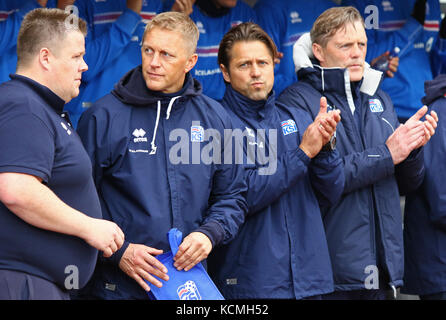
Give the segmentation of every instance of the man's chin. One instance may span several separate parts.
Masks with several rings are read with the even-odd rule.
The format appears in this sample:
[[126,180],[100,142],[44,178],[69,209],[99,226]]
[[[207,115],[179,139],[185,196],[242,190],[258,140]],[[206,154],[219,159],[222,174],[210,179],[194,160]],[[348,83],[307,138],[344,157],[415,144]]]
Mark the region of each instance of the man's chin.
[[267,95],[261,94],[253,94],[254,95],[250,95],[248,98],[254,101],[258,101],[265,100],[267,99]]
[[352,82],[356,82],[360,81],[363,77],[363,72],[352,72],[354,73],[350,73],[350,81]]
[[146,81],[146,86],[149,90],[154,91],[160,91],[162,90],[162,86],[157,84],[155,81]]

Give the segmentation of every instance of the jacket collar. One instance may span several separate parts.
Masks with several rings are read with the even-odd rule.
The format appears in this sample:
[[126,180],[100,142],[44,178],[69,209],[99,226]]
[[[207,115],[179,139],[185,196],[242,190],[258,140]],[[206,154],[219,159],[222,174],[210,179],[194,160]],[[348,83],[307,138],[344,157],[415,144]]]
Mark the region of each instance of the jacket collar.
[[112,94],[125,104],[129,104],[136,107],[142,107],[153,106],[159,101],[165,103],[170,102],[172,98],[180,96],[183,97],[200,95],[202,92],[202,88],[200,83],[192,77],[190,73],[187,73],[185,79],[183,87],[177,92],[168,94],[160,92],[153,91],[147,88],[145,81],[142,74],[142,66],[140,65],[130,71],[120,79],[112,91]]
[[[348,94],[346,91],[350,85],[348,84],[349,78],[348,69],[340,68],[325,68],[321,67],[313,55],[311,38],[309,33],[304,33],[295,44],[293,48],[293,59],[296,71],[299,79],[307,78],[322,91],[334,91],[340,93]],[[383,78],[382,72],[372,69],[366,62],[363,79],[359,83],[359,88],[360,92],[373,96],[379,88]]]
[[245,118],[258,120],[262,120],[269,117],[274,108],[275,102],[275,94],[273,89],[266,100],[262,100],[258,101],[250,99],[233,89],[230,84],[226,84],[226,90],[222,102],[223,105],[228,108],[238,116],[241,118]]
[[437,99],[441,97],[446,97],[446,74],[439,74],[435,79],[428,81],[425,82],[425,92],[426,94],[424,98],[423,96],[422,102],[423,104],[428,105],[430,104]]

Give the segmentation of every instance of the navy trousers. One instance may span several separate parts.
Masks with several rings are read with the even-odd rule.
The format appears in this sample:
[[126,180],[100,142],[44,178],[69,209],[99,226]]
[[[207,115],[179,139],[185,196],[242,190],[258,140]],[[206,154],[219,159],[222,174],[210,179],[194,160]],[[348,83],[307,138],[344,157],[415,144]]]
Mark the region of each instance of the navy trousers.
[[342,291],[336,291],[322,296],[322,300],[386,300],[393,299],[393,297],[391,298],[390,290],[384,289],[362,289],[364,290]]
[[70,298],[69,294],[50,281],[28,274],[16,271],[0,269],[0,300],[69,300]]

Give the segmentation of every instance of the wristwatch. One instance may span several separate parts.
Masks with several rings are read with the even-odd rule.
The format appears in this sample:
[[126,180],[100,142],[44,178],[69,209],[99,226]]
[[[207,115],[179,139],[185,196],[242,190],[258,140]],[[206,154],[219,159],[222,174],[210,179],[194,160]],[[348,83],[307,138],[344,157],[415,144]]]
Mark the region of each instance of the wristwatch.
[[336,149],[336,130],[330,139],[329,142],[328,142],[322,147],[321,151],[332,151]]

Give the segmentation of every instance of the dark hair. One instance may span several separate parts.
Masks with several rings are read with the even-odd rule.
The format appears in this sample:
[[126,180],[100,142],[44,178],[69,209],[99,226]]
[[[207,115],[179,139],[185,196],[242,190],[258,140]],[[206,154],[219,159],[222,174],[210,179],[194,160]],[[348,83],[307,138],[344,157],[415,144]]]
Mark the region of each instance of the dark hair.
[[67,33],[71,31],[79,31],[86,37],[87,31],[87,24],[83,19],[76,17],[75,24],[70,13],[60,9],[37,8],[31,11],[24,17],[18,34],[17,45],[17,67],[27,65],[35,55],[39,52],[41,48],[46,47],[56,52],[60,47],[60,43],[64,40]]
[[250,22],[245,22],[231,28],[224,36],[221,41],[219,46],[218,57],[218,63],[219,65],[223,64],[229,70],[229,63],[231,59],[230,53],[235,43],[243,41],[247,42],[252,41],[259,41],[265,44],[272,56],[273,60],[277,57],[278,53],[277,48],[274,42],[268,34],[258,25],[254,23]]

